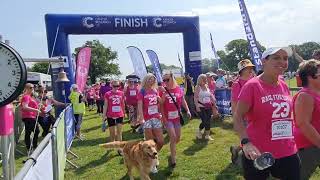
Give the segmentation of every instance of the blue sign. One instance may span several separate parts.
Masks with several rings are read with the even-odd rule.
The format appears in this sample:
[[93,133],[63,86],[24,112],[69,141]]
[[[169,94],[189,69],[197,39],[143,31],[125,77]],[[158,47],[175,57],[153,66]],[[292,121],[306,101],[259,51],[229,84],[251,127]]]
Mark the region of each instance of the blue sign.
[[158,82],[162,82],[162,72],[158,57],[156,53],[152,50],[146,50],[146,52],[149,58],[153,68],[155,74]]
[[65,110],[65,114],[64,118],[66,131],[65,130],[66,138],[66,144],[67,150],[69,150],[72,144],[72,142],[75,136],[75,122],[74,115],[73,111],[72,106],[68,106]]
[[218,110],[220,114],[232,115],[231,106],[231,90],[229,89],[216,89],[215,91],[216,105],[218,106]]
[[[97,15],[89,14],[85,15],[81,14],[46,14],[45,17],[49,57],[60,56],[67,56],[67,63],[68,67],[64,66],[64,69],[70,81],[65,84],[66,96],[67,98],[71,92],[69,91],[71,84],[75,83],[73,63],[71,59],[71,55],[68,35],[73,34],[134,34],[169,33],[182,33],[183,37],[185,65],[185,70],[195,81],[201,72],[201,54],[199,17],[197,16],[130,16],[118,15]],[[64,95],[61,90],[62,86],[57,83],[53,83],[53,90],[55,99],[64,103]],[[57,81],[57,76],[52,76],[52,82]],[[57,114],[61,112],[60,110]]]
[[254,32],[251,22],[244,0],[239,0],[239,3],[241,14],[243,21],[245,31],[249,45],[250,53],[252,59],[251,60],[255,66],[255,68],[256,72],[257,72],[262,69],[262,65],[261,58],[262,54],[258,46]]

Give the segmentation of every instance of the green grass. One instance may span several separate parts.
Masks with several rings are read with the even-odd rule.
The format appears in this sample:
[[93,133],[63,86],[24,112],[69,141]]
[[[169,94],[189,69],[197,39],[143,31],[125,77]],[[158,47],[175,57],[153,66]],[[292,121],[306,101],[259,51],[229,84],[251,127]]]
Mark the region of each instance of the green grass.
[[292,87],[297,87],[297,85],[296,78],[294,77],[288,80],[286,80],[286,82],[290,89],[291,86]]
[[[243,179],[240,170],[235,166],[230,164],[230,160],[229,145],[238,144],[238,138],[232,130],[232,125],[229,120],[222,122],[215,122],[212,129],[214,141],[209,142],[205,141],[195,140],[195,130],[198,126],[200,121],[196,119],[186,124],[183,128],[181,141],[177,147],[177,167],[172,171],[168,166],[167,160],[169,153],[168,135],[164,134],[166,143],[160,153],[160,163],[159,172],[155,175],[150,175],[152,179],[223,179]],[[80,159],[73,159],[72,161],[79,165],[80,169],[73,169],[67,165],[66,179],[128,179],[122,157],[118,156],[116,151],[108,151],[102,148],[98,147],[98,144],[107,142],[108,133],[102,133],[100,127],[101,121],[99,117],[89,112],[83,123],[82,130],[86,140],[82,141],[77,140],[74,142],[71,150],[79,155]],[[124,127],[123,140],[142,139],[143,136],[131,133],[127,123]],[[134,177],[138,177],[137,171]]]

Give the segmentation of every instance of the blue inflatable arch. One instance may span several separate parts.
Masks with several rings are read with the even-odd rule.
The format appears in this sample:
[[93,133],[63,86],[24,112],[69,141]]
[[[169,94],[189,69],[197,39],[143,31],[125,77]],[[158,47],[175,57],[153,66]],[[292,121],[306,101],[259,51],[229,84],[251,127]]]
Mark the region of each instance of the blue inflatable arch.
[[[65,71],[71,83],[65,83],[66,97],[70,94],[70,85],[75,82],[74,72],[74,62],[72,62],[71,54],[68,35],[71,34],[141,34],[168,33],[183,33],[184,53],[185,71],[191,75],[195,80],[201,72],[201,51],[199,29],[199,16],[130,16],[116,15],[81,15],[59,14],[46,14],[45,17],[47,36],[48,49],[49,57],[62,56],[66,56],[67,61],[64,66]],[[57,100],[64,101],[63,89],[61,83],[55,83],[59,71],[59,67],[52,67],[51,72],[54,92],[54,96]]]

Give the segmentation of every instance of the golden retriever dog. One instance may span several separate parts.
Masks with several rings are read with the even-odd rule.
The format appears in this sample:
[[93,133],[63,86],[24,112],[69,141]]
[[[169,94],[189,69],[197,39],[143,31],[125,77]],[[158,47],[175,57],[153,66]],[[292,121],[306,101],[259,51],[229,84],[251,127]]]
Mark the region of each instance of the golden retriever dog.
[[146,180],[150,180],[149,174],[151,170],[158,162],[158,154],[154,140],[149,140],[145,141],[117,141],[98,145],[102,147],[109,149],[119,149],[119,148],[123,150],[124,162],[127,168],[128,172],[127,171],[129,178],[130,176],[130,180],[134,179],[132,172],[133,167],[135,167],[139,170],[140,176],[141,179]]

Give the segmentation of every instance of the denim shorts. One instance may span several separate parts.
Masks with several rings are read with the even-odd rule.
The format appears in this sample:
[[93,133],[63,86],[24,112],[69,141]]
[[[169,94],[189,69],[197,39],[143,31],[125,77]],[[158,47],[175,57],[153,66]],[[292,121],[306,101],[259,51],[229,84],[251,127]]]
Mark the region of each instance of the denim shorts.
[[144,129],[151,128],[153,129],[158,128],[162,128],[162,122],[159,120],[161,119],[153,118],[151,119],[150,119],[144,122]]

